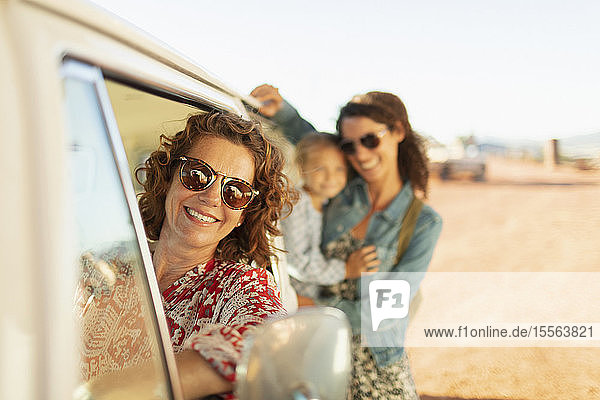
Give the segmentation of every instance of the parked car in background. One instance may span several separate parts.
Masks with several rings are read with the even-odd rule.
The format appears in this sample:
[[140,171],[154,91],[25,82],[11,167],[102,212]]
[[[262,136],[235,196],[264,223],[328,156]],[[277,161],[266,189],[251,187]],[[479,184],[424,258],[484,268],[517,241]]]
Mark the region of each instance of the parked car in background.
[[[133,170],[158,144],[159,134],[172,134],[180,130],[189,114],[216,109],[229,111],[247,118],[253,118],[245,106],[254,101],[240,95],[193,63],[93,4],[72,0],[9,0],[0,2],[0,80],[1,162],[0,252],[2,256],[0,278],[0,399],[82,399],[101,398],[87,391],[81,372],[79,349],[85,334],[74,311],[74,299],[81,272],[80,263],[91,262],[104,278],[95,283],[97,291],[111,290],[111,275],[99,255],[116,248],[126,249],[142,304],[143,329],[151,339],[149,377],[141,389],[127,393],[128,382],[117,374],[107,387],[112,399],[181,399],[182,395],[161,299],[137,202]],[[333,337],[350,339],[345,321],[333,311],[314,319],[332,321]],[[299,321],[278,329],[279,347],[294,355],[292,326],[301,326]],[[337,354],[336,379],[325,382],[329,387],[343,390],[345,368],[350,366]],[[288,377],[294,378],[293,371],[275,364],[274,369],[289,372]],[[113,328],[108,317],[103,328],[108,334]],[[307,328],[299,333],[305,338],[312,330]],[[327,354],[322,350],[314,349],[310,354]],[[323,361],[316,357],[302,365]],[[284,379],[271,381],[283,386]],[[320,368],[325,380],[327,369]],[[311,389],[322,387],[312,382]]]
[[432,138],[428,138],[428,154],[431,174],[439,176],[443,181],[454,177],[467,176],[477,181],[481,181],[485,180],[486,172],[486,162],[485,157],[471,138],[465,141],[457,139],[455,142],[447,146],[440,143]]

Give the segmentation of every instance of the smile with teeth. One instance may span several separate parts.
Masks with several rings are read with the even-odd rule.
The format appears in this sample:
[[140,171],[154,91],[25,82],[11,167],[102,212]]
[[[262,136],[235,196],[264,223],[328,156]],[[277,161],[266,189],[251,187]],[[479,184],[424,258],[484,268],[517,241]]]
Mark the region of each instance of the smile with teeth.
[[189,215],[202,222],[209,223],[215,222],[218,220],[217,219],[201,214],[194,210],[188,207],[184,207],[185,210]]
[[369,170],[375,168],[378,164],[378,160],[375,158],[366,162],[362,162],[359,164],[361,169],[364,170]]

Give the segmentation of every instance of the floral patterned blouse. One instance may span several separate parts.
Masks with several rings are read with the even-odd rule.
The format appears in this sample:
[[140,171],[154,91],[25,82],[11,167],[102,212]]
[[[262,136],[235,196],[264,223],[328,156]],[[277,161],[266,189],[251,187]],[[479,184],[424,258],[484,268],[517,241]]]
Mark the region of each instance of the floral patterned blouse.
[[235,381],[235,369],[242,347],[242,337],[268,317],[281,316],[285,314],[278,290],[270,273],[262,269],[253,267],[240,263],[234,263],[217,260],[212,260],[206,264],[195,267],[163,291],[163,302],[175,354],[187,348],[197,350],[226,380]]

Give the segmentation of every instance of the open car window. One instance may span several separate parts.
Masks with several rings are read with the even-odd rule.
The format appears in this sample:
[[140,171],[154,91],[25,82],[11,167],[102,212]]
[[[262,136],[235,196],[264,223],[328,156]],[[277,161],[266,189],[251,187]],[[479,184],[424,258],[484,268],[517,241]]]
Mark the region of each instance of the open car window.
[[[158,148],[161,135],[171,136],[184,129],[187,118],[191,115],[207,111],[216,108],[215,105],[196,103],[192,105],[185,102],[181,99],[177,101],[155,93],[151,88],[143,89],[120,81],[111,76],[104,81],[124,148],[126,152],[132,179],[136,193],[140,193],[142,189],[135,176],[136,168],[142,165],[149,155]],[[279,251],[277,259],[272,259],[273,265],[270,269],[283,296],[287,295],[286,278],[279,272],[279,265],[286,262],[284,253]],[[263,132],[273,139],[289,153],[290,149],[278,135],[263,124]],[[281,237],[274,238],[274,246],[279,249],[284,247]],[[290,169],[285,169],[288,176],[293,173]]]
[[135,176],[135,171],[159,145],[161,135],[171,136],[185,127],[185,122],[190,115],[221,107],[224,99],[216,98],[214,103],[190,100],[156,87],[151,82],[135,83],[130,76],[121,79],[117,74],[74,60],[67,60],[63,67],[67,130],[67,144],[70,156],[70,178],[72,209],[74,274],[77,288],[74,299],[74,313],[79,326],[79,372],[80,384],[75,391],[75,398],[164,399],[179,398],[179,384],[167,324],[136,197],[143,190]]

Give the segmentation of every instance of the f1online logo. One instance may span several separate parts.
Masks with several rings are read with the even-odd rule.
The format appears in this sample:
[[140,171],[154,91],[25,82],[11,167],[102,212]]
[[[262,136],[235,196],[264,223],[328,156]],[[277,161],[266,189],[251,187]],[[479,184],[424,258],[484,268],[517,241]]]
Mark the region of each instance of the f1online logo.
[[410,294],[410,284],[404,280],[374,280],[369,283],[369,294],[371,313],[372,330],[377,331],[381,322],[386,319],[400,319],[404,318],[408,315]]

